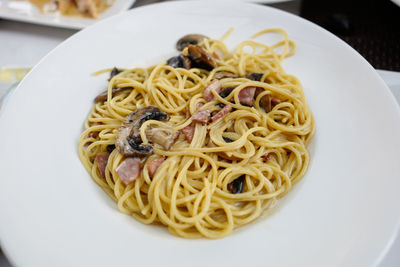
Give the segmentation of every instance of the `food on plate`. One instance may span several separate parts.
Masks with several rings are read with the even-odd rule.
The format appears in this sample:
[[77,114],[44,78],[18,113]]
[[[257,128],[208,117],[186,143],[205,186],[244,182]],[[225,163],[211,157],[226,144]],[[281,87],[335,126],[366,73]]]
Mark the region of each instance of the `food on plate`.
[[82,16],[94,18],[98,18],[99,14],[106,10],[110,6],[111,6],[114,0],[28,0],[32,3],[38,7],[43,13],[54,12],[59,11],[61,15],[74,16]]
[[211,238],[221,238],[231,233],[235,228],[250,223],[275,206],[278,200],[290,191],[292,187],[305,175],[309,162],[308,146],[314,131],[314,120],[306,101],[300,81],[294,76],[286,73],[280,62],[295,53],[295,44],[282,29],[268,29],[255,34],[253,39],[263,35],[279,34],[283,39],[271,45],[254,40],[244,41],[230,52],[224,42],[230,32],[218,40],[197,34],[186,35],[177,42],[178,55],[149,68],[111,69],[107,90],[94,99],[95,104],[86,122],[78,143],[80,159],[92,177],[117,203],[120,210],[146,224],[161,224],[167,226],[171,233],[186,238],[206,237]]

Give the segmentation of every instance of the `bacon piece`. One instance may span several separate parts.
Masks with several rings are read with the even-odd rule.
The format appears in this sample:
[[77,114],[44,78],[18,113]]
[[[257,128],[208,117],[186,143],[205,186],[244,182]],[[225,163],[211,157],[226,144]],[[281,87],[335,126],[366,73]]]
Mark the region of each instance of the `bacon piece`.
[[272,108],[279,104],[280,103],[281,103],[280,99],[279,99],[275,97],[271,97],[271,106]]
[[[272,108],[271,107],[271,99],[270,95],[265,95],[262,97],[261,98],[259,103],[262,108],[268,113]],[[256,87],[256,89],[255,93],[254,98],[257,98],[260,93],[264,92],[264,89],[260,87]]]
[[194,122],[198,122],[204,124],[206,124],[207,123],[210,116],[210,111],[208,110],[197,111],[192,117],[192,119]]
[[88,135],[89,138],[97,138],[99,134],[99,132],[97,131],[93,132],[90,132]]
[[212,55],[215,59],[220,60],[220,58],[218,54],[214,51],[212,54]]
[[241,104],[249,106],[253,106],[254,95],[256,90],[256,87],[250,86],[245,88],[240,91],[238,97]]
[[215,96],[213,95],[211,91],[214,90],[215,90],[218,95],[221,90],[221,85],[219,81],[220,80],[215,79],[204,89],[203,94],[204,98],[206,101],[210,101],[214,99]]
[[213,122],[223,117],[228,114],[232,110],[232,106],[228,105],[225,105],[218,113],[214,115],[211,119]]
[[134,181],[139,175],[141,170],[140,165],[140,159],[138,158],[128,157],[117,167],[115,171],[116,171],[118,175],[122,182],[126,185]]
[[[186,109],[186,118],[192,117],[191,116],[190,107],[188,106]],[[200,102],[196,103],[196,109],[194,110],[197,110],[201,108],[204,104]]]
[[262,97],[260,101],[261,106],[262,106],[267,113],[271,111],[274,107],[280,103],[281,103],[280,99],[277,98],[269,95],[265,95],[267,96]]
[[204,104],[200,102],[196,103],[196,110],[203,106]]
[[192,140],[194,135],[195,127],[191,125],[189,125],[187,126],[180,131],[184,134],[184,135],[187,142],[190,143],[191,143]]
[[105,171],[107,164],[110,153],[106,152],[99,152],[101,153],[97,154],[95,160],[97,164],[97,167],[99,171],[101,178],[105,179]]
[[154,175],[158,168],[162,163],[165,159],[165,157],[159,157],[161,158],[156,158],[148,162],[147,165],[148,172],[150,177],[153,178]]
[[271,153],[266,153],[268,154],[265,154],[262,156],[261,157],[263,160],[265,162],[271,159],[272,156]]

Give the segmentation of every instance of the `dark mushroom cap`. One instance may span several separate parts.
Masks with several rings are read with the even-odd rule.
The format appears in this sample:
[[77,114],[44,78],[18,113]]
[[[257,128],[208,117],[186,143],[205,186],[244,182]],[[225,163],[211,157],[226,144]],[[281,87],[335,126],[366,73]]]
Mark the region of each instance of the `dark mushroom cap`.
[[191,62],[189,58],[181,54],[181,55],[176,56],[171,58],[167,60],[167,65],[168,65],[174,68],[181,68],[190,69],[191,67]]
[[125,120],[122,124],[118,132],[115,144],[118,151],[122,154],[126,156],[133,157],[144,157],[150,155],[153,151],[153,147],[150,145],[143,145],[140,134],[140,128],[143,123],[148,120],[168,120],[169,116],[158,108],[153,106],[147,106],[136,110],[128,115]]
[[228,190],[233,194],[243,193],[245,179],[245,175],[241,175],[230,183],[228,185]]
[[188,34],[179,39],[176,45],[176,49],[179,51],[182,51],[188,44],[196,45],[200,43],[205,39],[209,39],[207,36],[199,34]]

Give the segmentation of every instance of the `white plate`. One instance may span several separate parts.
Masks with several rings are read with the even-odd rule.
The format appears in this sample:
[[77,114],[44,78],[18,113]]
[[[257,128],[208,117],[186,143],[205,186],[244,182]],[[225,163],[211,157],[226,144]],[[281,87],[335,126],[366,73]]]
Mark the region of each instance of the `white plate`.
[[400,0],[391,0],[392,2],[399,6],[400,6]]
[[95,23],[100,20],[120,13],[130,8],[136,0],[115,0],[112,6],[100,15],[98,19],[73,17],[63,16],[58,13],[41,13],[38,8],[26,0],[0,0],[0,18],[20,21],[51,26],[75,29],[81,29]]
[[[399,226],[400,202],[400,167],[398,154],[400,150],[400,113],[393,97],[384,83],[371,66],[349,46],[323,29],[296,16],[270,8],[249,4],[229,4],[211,1],[189,2],[170,2],[139,8],[101,22],[76,34],[44,58],[28,75],[13,94],[0,116],[0,161],[1,167],[0,190],[0,237],[6,253],[17,266],[267,266],[374,266],[381,261],[395,237]],[[144,225],[119,212],[116,206],[92,180],[78,159],[77,142],[94,97],[106,87],[106,76],[92,77],[93,71],[112,66],[130,67],[147,65],[165,59],[174,53],[174,42],[184,34],[196,32],[219,38],[231,25],[237,29],[227,41],[231,47],[261,29],[269,27],[283,27],[298,45],[298,53],[285,61],[284,68],[302,80],[309,104],[315,116],[317,130],[311,148],[312,162],[306,176],[281,203],[279,210],[270,217],[261,219],[236,231],[228,237],[220,240],[187,240],[173,236],[164,228]]]

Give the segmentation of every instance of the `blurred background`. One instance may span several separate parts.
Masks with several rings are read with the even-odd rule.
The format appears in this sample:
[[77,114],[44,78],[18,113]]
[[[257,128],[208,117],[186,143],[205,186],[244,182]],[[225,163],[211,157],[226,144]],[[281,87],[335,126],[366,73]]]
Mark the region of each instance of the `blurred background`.
[[[258,0],[260,5],[267,5],[298,15],[319,25],[336,35],[355,49],[375,68],[388,85],[398,100],[400,99],[400,61],[400,0],[354,0],[350,1],[344,0],[294,0],[290,1],[274,0]],[[0,19],[0,99],[5,97],[15,83],[23,77],[26,72],[51,50],[78,30],[38,25],[29,23],[3,19]],[[385,267],[393,267],[400,266],[400,242],[398,237],[394,246],[380,266]],[[162,2],[158,0],[137,0],[131,8]],[[0,249],[0,267],[7,267],[11,266]],[[0,12],[2,8],[1,2],[6,0],[0,0]],[[235,5],[234,0],[230,4]]]

